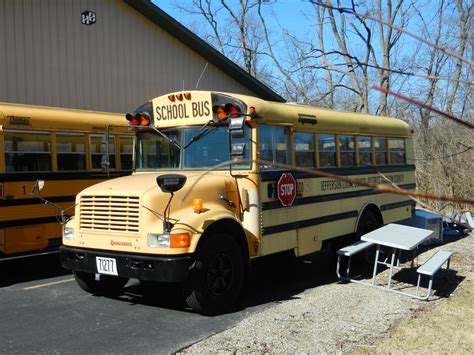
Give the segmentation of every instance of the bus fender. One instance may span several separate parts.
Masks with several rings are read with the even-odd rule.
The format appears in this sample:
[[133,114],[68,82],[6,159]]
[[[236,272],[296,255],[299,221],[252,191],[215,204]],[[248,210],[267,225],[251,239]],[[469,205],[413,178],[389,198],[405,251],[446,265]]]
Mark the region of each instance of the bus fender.
[[195,251],[199,250],[199,247],[203,244],[205,239],[214,234],[221,233],[230,235],[235,239],[240,248],[244,258],[244,260],[249,260],[248,241],[244,229],[240,220],[232,213],[221,213],[214,215],[210,218],[206,217],[201,224],[203,231],[197,243],[196,249]]

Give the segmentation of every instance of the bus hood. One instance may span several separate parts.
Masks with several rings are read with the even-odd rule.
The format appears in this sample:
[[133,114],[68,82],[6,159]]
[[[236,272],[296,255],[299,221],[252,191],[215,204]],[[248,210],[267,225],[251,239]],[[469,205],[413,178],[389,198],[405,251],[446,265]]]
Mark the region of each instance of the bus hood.
[[[140,197],[143,203],[147,201],[151,202],[155,199],[162,199],[165,195],[167,200],[171,194],[162,192],[156,181],[157,177],[168,173],[175,174],[179,174],[179,172],[174,171],[156,173],[158,172],[136,174],[113,179],[105,181],[87,188],[80,193],[79,196],[131,196]],[[184,174],[188,179],[182,189],[174,193],[174,197],[173,202],[188,203],[194,198],[207,199],[211,193],[213,199],[217,199],[220,194],[233,191],[233,180],[227,173],[209,173],[202,179],[203,172],[185,172]]]

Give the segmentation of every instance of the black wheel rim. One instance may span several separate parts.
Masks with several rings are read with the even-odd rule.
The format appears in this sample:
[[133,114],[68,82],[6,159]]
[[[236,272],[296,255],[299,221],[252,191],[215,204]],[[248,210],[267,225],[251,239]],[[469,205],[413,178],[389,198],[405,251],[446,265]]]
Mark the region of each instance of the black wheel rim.
[[222,253],[217,255],[210,261],[207,273],[207,281],[208,289],[214,296],[219,296],[225,293],[231,286],[233,279],[234,270],[234,266],[231,259],[227,254]]

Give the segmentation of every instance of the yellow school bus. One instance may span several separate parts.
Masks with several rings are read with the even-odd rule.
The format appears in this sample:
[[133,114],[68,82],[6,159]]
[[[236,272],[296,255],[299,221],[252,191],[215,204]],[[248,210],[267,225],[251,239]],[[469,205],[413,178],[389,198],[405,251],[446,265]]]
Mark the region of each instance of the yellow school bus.
[[228,310],[238,299],[252,259],[280,252],[291,251],[297,256],[313,253],[332,242],[348,241],[381,225],[411,217],[413,202],[406,196],[379,192],[346,181],[315,175],[314,171],[319,170],[365,182],[384,183],[386,178],[400,187],[414,189],[415,185],[411,132],[406,123],[398,119],[324,109],[290,103],[278,103],[236,94],[200,91],[170,93],[150,100],[125,118],[136,133],[134,152],[134,172],[131,176],[105,181],[82,191],[77,196],[75,217],[65,226],[60,258],[64,267],[72,270],[79,285],[86,291],[97,294],[112,294],[121,292],[130,278],[148,281],[181,283],[187,305],[196,311],[205,314],[215,314]]
[[[88,186],[99,182],[108,177],[117,177],[131,173],[134,135],[124,123],[123,115],[98,112],[6,103],[0,103],[0,261],[3,260],[53,252],[57,252],[62,239],[61,211],[64,219],[74,212],[74,203],[76,194]],[[37,196],[30,192],[38,179],[46,181],[44,190]],[[109,153],[108,175],[102,168],[106,149]],[[109,146],[103,141],[103,137],[109,130]]]

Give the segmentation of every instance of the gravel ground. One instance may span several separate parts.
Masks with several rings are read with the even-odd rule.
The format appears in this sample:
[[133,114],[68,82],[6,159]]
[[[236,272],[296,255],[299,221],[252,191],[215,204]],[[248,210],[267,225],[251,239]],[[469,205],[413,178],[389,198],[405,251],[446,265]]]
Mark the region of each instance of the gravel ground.
[[[457,289],[467,282],[472,282],[474,247],[474,233],[468,236],[443,245],[430,248],[418,256],[417,263],[421,264],[439,249],[455,251],[451,263],[451,271],[448,283],[435,282],[429,303],[379,289],[353,283],[332,283],[308,289],[296,295],[292,299],[279,302],[259,313],[251,315],[236,326],[206,339],[183,350],[185,354],[203,354],[294,353],[343,353],[354,351],[359,345],[372,344],[377,337],[384,336],[397,321],[414,316],[416,311],[430,307],[454,295]],[[407,286],[407,282],[416,283],[416,277],[412,279],[413,273],[405,273],[401,271],[393,277],[396,281],[394,287],[414,292],[414,288]],[[386,279],[388,269],[377,276]],[[405,277],[410,274],[410,279]]]

